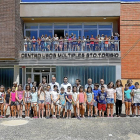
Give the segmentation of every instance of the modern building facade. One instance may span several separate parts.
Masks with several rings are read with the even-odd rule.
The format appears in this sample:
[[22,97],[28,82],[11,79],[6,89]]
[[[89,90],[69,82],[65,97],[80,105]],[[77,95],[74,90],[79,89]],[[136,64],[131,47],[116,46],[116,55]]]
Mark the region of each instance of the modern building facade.
[[[42,81],[42,77],[46,76],[48,84],[50,82],[52,76],[56,76],[58,82],[62,83],[64,75],[68,77],[70,83],[74,84],[77,78],[81,79],[81,84],[85,85],[88,78],[92,78],[94,83],[99,82],[100,78],[104,78],[107,84],[110,81],[116,82],[116,79],[121,79],[125,80],[129,78],[134,79],[140,79],[139,64],[138,66],[140,49],[139,48],[140,44],[139,39],[140,41],[140,3],[135,1],[131,2],[113,1],[74,1],[55,1],[31,2],[15,0],[7,1],[9,0],[2,0],[0,3],[0,30],[1,28],[0,36],[1,47],[0,56],[0,85],[11,86],[12,82],[15,81],[24,85],[27,81],[27,77],[31,77],[33,81],[37,81],[38,85]],[[95,37],[103,34],[111,37],[116,33],[120,34],[120,40],[115,41],[113,45],[117,44],[117,50],[84,50],[80,49],[76,51],[69,50],[65,51],[56,51],[54,48],[50,51],[37,51],[39,50],[32,51],[29,47],[29,50],[25,50],[24,36],[33,38],[33,35],[36,39],[46,34],[52,38],[56,34],[63,37],[67,34],[70,35],[71,33],[75,34],[77,38],[80,37],[93,35]],[[53,40],[52,44],[52,48],[54,47],[55,43]],[[103,44],[101,41],[97,43]]]

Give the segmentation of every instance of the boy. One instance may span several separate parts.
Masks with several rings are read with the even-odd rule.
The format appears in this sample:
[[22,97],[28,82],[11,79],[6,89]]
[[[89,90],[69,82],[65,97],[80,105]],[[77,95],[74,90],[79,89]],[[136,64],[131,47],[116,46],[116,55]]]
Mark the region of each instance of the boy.
[[66,102],[67,114],[67,118],[71,118],[71,115],[72,103],[73,98],[72,97],[71,86],[68,86],[67,89],[66,98]]
[[60,97],[59,102],[59,113],[58,120],[60,117],[60,113],[62,108],[63,109],[62,113],[63,111],[63,120],[65,116],[65,108],[66,102],[65,97],[66,93],[63,91],[65,90],[62,86],[61,89],[59,97]]
[[140,93],[139,84],[137,81],[135,84],[135,89],[132,90],[132,94],[133,98],[132,99],[132,103],[134,107],[134,117],[136,117],[136,107],[137,109],[137,115],[140,115],[139,112],[140,106],[139,108],[140,104]]
[[104,111],[106,111],[106,101],[107,93],[105,91],[105,87],[103,86],[101,86],[101,91],[98,92],[98,97],[97,95],[98,101],[98,107],[99,113],[99,117],[101,117],[101,109],[102,111],[102,117],[104,117]]

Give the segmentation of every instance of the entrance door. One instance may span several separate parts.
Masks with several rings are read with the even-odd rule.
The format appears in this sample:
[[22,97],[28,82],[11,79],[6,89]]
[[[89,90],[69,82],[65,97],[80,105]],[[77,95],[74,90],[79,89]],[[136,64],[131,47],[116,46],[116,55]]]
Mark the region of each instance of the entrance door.
[[59,38],[60,38],[60,36],[64,37],[64,30],[54,30],[54,36],[56,33]]
[[34,73],[33,76],[33,80],[37,82],[37,85],[38,87],[41,82],[42,84],[42,73]]

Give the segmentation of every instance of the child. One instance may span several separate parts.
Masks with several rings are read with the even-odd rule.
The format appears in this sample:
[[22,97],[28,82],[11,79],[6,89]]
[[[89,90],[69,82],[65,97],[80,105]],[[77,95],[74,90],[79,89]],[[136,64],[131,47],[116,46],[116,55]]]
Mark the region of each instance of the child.
[[134,117],[136,117],[136,107],[137,109],[137,114],[139,117],[140,113],[139,111],[140,107],[140,93],[139,84],[137,81],[135,84],[135,89],[132,90],[132,95],[134,98],[135,99],[132,98],[132,103],[134,106]]
[[80,110],[81,114],[81,117],[84,118],[86,118],[84,116],[85,108],[85,104],[87,99],[86,98],[86,93],[84,91],[83,86],[80,86],[79,91],[79,107],[81,111]]
[[66,93],[64,91],[66,90],[62,87],[61,86],[61,91],[59,97],[60,97],[59,104],[59,115],[58,120],[60,117],[60,113],[62,108],[63,109],[62,113],[63,111],[63,120],[65,116],[65,110],[66,102],[65,97]]
[[[93,116],[93,99],[94,99],[94,94],[92,93],[92,88],[90,87],[87,88],[87,93],[86,94],[87,95],[87,111],[88,111],[88,118],[89,118],[90,111],[91,111],[91,117]],[[91,110],[89,111],[89,110]]]
[[98,116],[97,111],[97,106],[98,98],[97,100],[98,92],[101,91],[97,88],[99,88],[99,84],[94,84],[94,88],[93,92],[94,96],[94,105],[93,103],[94,107],[94,113],[95,111],[94,117],[97,117]]
[[31,97],[31,105],[33,109],[34,114],[34,118],[38,118],[37,115],[37,104],[38,96],[36,95],[38,95],[36,91],[36,87],[33,86],[32,88]]
[[98,107],[99,113],[99,117],[101,117],[101,110],[102,112],[102,117],[104,117],[104,113],[106,110],[106,101],[107,93],[105,91],[105,87],[103,86],[101,86],[101,91],[98,92],[98,98],[97,96],[98,100]]
[[[117,80],[116,83],[116,116],[119,117],[120,117],[122,109],[122,104],[124,101],[124,90],[121,80]],[[119,110],[119,115],[118,112],[118,108]]]
[[7,91],[4,97],[5,101],[5,109],[4,116],[6,116],[6,114],[8,106],[9,106],[10,110],[10,114],[9,118],[11,118],[11,108],[9,102],[11,89],[9,86],[7,89]]
[[[52,118],[56,118],[58,107],[59,100],[58,102],[59,98],[58,87],[57,85],[54,85],[54,89],[51,94],[51,98],[52,102],[51,107],[52,114]],[[55,114],[54,116],[53,107],[55,107]]]
[[131,100],[131,90],[129,89],[129,85],[127,84],[125,84],[125,89],[124,93],[125,101],[125,110],[126,116],[127,118],[129,114],[130,116],[130,110],[132,98]]
[[71,86],[69,86],[67,87],[66,98],[66,102],[67,114],[67,118],[71,118],[72,102],[73,98],[72,97]]
[[44,105],[45,97],[45,93],[42,85],[39,89],[38,93],[38,97],[39,101],[38,99],[39,111],[39,119],[40,117],[40,110],[42,114],[42,118],[43,118],[44,110]]
[[[73,106],[75,118],[76,116],[78,120],[79,118],[80,120],[79,111],[79,92],[77,92],[77,87],[75,86],[73,86],[73,95],[72,93],[73,99]],[[77,114],[76,111],[76,107],[77,109]],[[77,115],[78,113],[78,117]]]
[[31,86],[27,85],[26,86],[24,97],[25,113],[25,118],[29,118],[30,109],[31,103],[31,94],[30,87]]
[[9,103],[11,106],[12,117],[15,118],[16,118],[16,111],[17,107],[16,100],[16,90],[15,92],[16,89],[13,85],[12,90],[12,92],[10,94],[10,98]]
[[116,90],[114,90],[114,86],[113,82],[111,82],[106,86],[108,87],[106,91],[107,95],[107,117],[109,117],[109,113],[111,113],[111,117],[113,117],[113,108],[114,104],[116,101]]
[[1,86],[0,89],[0,104],[1,114],[0,118],[4,118],[3,114],[4,104],[5,100],[4,96],[5,94],[5,90],[4,86]]
[[[22,112],[24,100],[24,95],[25,93],[22,88],[22,87],[21,83],[19,86],[18,84],[18,90],[16,92],[17,108],[18,114],[18,118],[23,118],[22,117]],[[19,117],[19,116],[20,116],[21,117]]]
[[46,115],[46,119],[49,119],[50,117],[51,101],[51,96],[50,85],[47,85],[47,87],[44,87],[45,97],[45,103]]

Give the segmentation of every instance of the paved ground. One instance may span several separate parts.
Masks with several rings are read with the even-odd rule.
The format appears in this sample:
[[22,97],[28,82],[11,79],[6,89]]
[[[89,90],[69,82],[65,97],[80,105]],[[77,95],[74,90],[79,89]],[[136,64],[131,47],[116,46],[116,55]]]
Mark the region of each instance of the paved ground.
[[[50,120],[44,119],[26,119],[28,122],[27,124],[15,126],[6,126],[2,124],[8,124],[7,121],[11,122],[10,121],[10,119],[0,119],[0,140],[43,140],[41,139],[50,140],[80,140],[128,140],[140,140],[140,123],[139,118],[95,118],[89,119],[85,118],[87,119],[83,119],[80,121],[76,119],[48,119]],[[25,119],[20,120],[22,121],[15,119],[18,120],[18,124],[22,123]],[[15,125],[17,124],[15,121]]]
[[[120,117],[122,118],[92,118],[88,119],[88,118],[83,119],[80,121],[76,119],[45,119],[10,119],[6,118],[4,119],[0,119],[0,140],[43,140],[41,139],[50,140],[102,140],[140,140],[140,118],[135,118],[129,117],[131,118]],[[124,112],[124,105],[123,107],[123,114]]]

